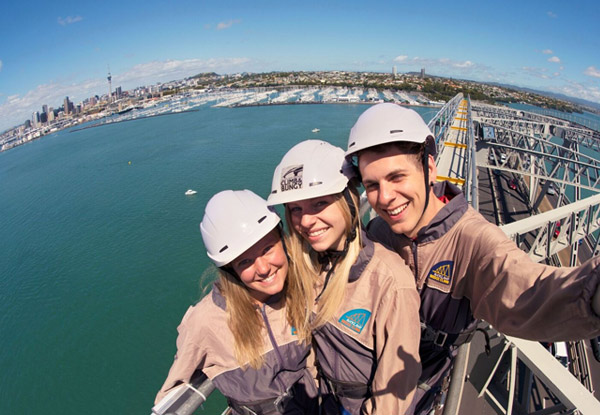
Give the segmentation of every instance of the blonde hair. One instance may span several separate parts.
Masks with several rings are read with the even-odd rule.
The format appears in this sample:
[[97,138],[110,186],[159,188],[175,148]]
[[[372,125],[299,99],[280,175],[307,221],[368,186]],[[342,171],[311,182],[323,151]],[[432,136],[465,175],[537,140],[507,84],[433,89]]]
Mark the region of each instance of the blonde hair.
[[[226,301],[226,310],[228,318],[228,326],[234,336],[234,353],[238,364],[242,367],[248,365],[255,369],[260,368],[264,361],[263,353],[268,343],[263,320],[255,301],[244,284],[231,268],[225,267],[218,270],[219,279],[216,283]],[[312,303],[312,291],[308,291],[293,271],[290,264],[282,293],[285,302],[287,322],[296,330],[299,342],[310,342],[311,333],[309,323],[308,304]],[[282,235],[281,242],[285,244],[285,239]]]
[[[359,196],[355,185],[349,183],[348,188],[350,197],[354,206],[355,213],[353,218],[349,205],[342,193],[335,194],[335,202],[341,210],[346,226],[345,235],[347,239],[353,229],[356,234],[354,240],[349,243],[347,253],[336,266],[327,284],[318,301],[319,306],[312,324],[313,330],[322,326],[333,318],[344,298],[350,269],[356,261],[362,246],[360,230],[359,205]],[[289,250],[292,261],[291,267],[294,274],[302,276],[305,284],[309,284],[315,287],[320,285],[321,264],[318,259],[318,252],[314,251],[308,242],[292,226],[289,210],[286,206],[285,212],[286,220],[290,235]],[[311,301],[309,309],[311,313],[314,307]]]

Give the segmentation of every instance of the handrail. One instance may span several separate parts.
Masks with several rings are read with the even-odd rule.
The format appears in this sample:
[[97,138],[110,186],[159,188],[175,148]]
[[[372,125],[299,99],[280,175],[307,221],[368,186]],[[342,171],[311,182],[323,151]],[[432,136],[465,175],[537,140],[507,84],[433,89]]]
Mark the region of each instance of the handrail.
[[192,415],[197,408],[205,402],[207,398],[215,389],[215,387],[211,380],[201,371],[197,369],[189,383],[182,384],[168,393],[164,398],[152,408],[152,415]]

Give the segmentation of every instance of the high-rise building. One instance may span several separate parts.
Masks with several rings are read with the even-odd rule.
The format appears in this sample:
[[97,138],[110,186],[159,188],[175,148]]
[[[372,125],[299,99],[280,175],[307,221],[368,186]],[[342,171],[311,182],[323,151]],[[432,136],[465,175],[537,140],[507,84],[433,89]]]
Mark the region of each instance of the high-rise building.
[[109,69],[108,75],[107,77],[109,89],[108,98],[108,103],[110,104],[112,101],[112,77]]
[[115,91],[116,98],[119,99],[122,97],[122,90],[121,86],[120,86],[116,88]]
[[49,123],[54,121],[55,117],[54,110],[51,106],[50,108],[48,108],[47,118]]
[[421,72],[420,74],[421,78],[425,78],[425,68],[421,68]]
[[33,127],[38,127],[40,123],[40,113],[37,111],[32,114],[32,123]]
[[43,105],[42,108],[42,113],[40,118],[40,122],[43,123],[47,123],[48,121],[48,105]]
[[71,104],[69,100],[68,95],[64,100],[64,111],[65,115],[69,115],[70,113]]
[[394,65],[392,69],[392,72],[394,79],[397,75],[397,67]]

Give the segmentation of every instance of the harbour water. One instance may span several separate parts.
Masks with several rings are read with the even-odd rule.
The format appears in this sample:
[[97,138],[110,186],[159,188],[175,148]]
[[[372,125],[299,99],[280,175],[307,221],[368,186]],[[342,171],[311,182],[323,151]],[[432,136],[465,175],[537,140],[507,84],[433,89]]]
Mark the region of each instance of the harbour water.
[[[205,204],[215,192],[228,188],[249,188],[264,196],[269,193],[272,171],[281,157],[293,144],[308,138],[322,138],[344,148],[351,125],[367,106],[348,104],[340,105],[305,105],[228,108],[200,107],[195,111],[137,120],[76,131],[65,130],[0,154],[0,351],[0,414],[149,414],[156,393],[165,378],[175,352],[176,327],[188,306],[199,300],[211,277],[203,274],[209,266],[198,228]],[[205,408],[208,414],[220,413],[225,401],[212,396]],[[435,108],[417,108],[428,121],[435,113]],[[183,195],[188,188],[199,191],[194,196]]]

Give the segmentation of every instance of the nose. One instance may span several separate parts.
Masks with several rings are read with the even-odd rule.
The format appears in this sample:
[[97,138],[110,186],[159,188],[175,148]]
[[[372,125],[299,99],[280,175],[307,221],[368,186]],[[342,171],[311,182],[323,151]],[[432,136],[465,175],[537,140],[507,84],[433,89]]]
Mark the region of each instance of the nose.
[[303,228],[308,229],[310,229],[315,222],[316,220],[314,216],[312,214],[304,213],[302,216],[300,224]]
[[391,184],[383,181],[379,185],[378,200],[377,200],[379,205],[385,206],[389,205],[391,201],[393,201],[395,197]]
[[255,260],[254,264],[256,272],[259,275],[266,275],[268,274],[270,270],[270,266],[268,261],[266,257],[262,256],[258,256]]

